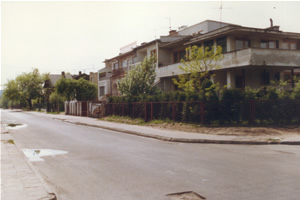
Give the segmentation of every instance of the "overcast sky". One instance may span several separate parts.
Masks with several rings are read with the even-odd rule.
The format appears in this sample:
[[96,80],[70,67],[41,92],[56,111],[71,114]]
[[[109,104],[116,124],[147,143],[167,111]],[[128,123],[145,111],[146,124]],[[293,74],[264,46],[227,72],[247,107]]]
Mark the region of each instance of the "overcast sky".
[[[12,79],[24,72],[28,72],[37,67],[41,73],[59,74],[63,71],[74,74],[80,71],[87,73],[93,71],[95,72],[104,67],[103,60],[116,56],[119,52],[121,47],[135,41],[139,44],[143,42],[148,42],[160,36],[168,34],[170,24],[169,17],[171,21],[171,26],[174,30],[183,25],[192,25],[208,19],[220,21],[220,1],[172,1],[128,2],[124,1],[118,2],[97,1],[87,2],[82,1],[54,2],[21,2],[2,1],[1,14],[1,84],[6,83],[8,79]],[[300,11],[300,1],[265,2],[257,1],[246,2],[242,1],[223,1],[222,21],[249,27],[266,28],[270,26],[269,18],[273,19],[274,25],[279,25],[282,31],[291,32],[300,32]]]

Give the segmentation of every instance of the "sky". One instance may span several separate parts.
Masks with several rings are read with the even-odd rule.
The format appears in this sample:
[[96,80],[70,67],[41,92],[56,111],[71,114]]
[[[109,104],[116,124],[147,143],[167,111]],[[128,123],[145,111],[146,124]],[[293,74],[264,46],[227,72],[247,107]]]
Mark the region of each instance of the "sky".
[[[92,1],[14,1],[1,1],[1,88],[9,80],[14,79],[23,72],[28,73],[37,67],[41,73],[59,74],[63,71],[76,75],[80,71],[87,73],[95,72],[104,67],[103,61],[119,54],[120,48],[135,41],[139,44],[157,39],[162,35],[168,35],[169,27],[176,30],[183,25],[191,26],[208,19],[241,25],[247,27],[266,28],[270,26],[270,17],[275,25],[279,25],[281,30],[285,32],[300,32],[300,11],[300,1],[221,1]],[[219,7],[223,7],[221,16]]]

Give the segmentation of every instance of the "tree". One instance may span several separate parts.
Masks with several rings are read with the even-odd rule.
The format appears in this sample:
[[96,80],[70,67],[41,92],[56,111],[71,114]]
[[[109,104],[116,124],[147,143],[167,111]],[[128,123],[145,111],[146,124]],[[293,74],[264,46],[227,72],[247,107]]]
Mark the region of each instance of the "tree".
[[97,95],[97,87],[95,84],[88,81],[82,78],[78,80],[72,79],[67,79],[62,77],[56,84],[55,87],[56,92],[60,95],[66,98],[67,101],[75,100],[75,99],[79,101],[86,101],[94,99]]
[[55,91],[60,95],[65,97],[67,101],[70,101],[75,99],[76,93],[76,80],[70,78],[66,78],[62,77],[60,80],[59,79],[55,85]]
[[76,86],[76,99],[79,101],[88,101],[94,99],[96,96],[97,98],[97,86],[93,83],[86,80],[82,78],[81,78],[77,81]]
[[145,94],[150,94],[154,93],[157,89],[156,87],[153,87],[156,75],[155,71],[156,63],[156,57],[153,56],[148,59],[147,56],[141,63],[129,70],[129,71],[124,78],[123,77],[119,83],[118,81],[118,88],[120,92],[123,96],[137,96]]
[[52,108],[55,113],[55,110],[58,114],[60,110],[60,106],[64,104],[65,98],[60,95],[55,91],[56,92],[52,92],[49,98],[49,102],[54,106]]
[[212,70],[220,68],[219,61],[223,59],[222,49],[219,45],[217,48],[211,47],[206,47],[206,48],[195,46],[193,46],[186,49],[187,55],[186,53],[185,59],[182,59],[181,62],[184,66],[180,65],[179,68],[185,73],[178,75],[178,79],[173,77],[173,83],[183,90],[187,92],[200,92],[204,90],[208,90],[212,89],[216,86],[212,84],[206,84],[211,81],[209,81],[211,76],[213,76]]
[[6,88],[4,92],[7,98],[12,101],[17,101],[24,102],[24,100],[31,111],[32,108],[32,100],[37,98],[42,97],[42,85],[44,82],[44,76],[40,75],[39,71],[38,69],[34,69],[33,71],[28,73],[24,73],[18,76],[17,76],[16,80],[11,80],[6,84]]
[[20,101],[22,97],[21,96],[20,92],[18,88],[18,84],[16,80],[10,80],[6,83],[5,87],[6,87],[3,93],[3,97],[11,102],[11,105],[13,105],[15,101],[16,102]]

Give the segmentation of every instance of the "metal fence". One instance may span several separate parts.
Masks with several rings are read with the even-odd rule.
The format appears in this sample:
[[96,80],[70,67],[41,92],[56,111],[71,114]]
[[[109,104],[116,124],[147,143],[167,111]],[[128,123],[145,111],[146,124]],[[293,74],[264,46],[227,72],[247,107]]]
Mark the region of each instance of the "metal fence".
[[134,118],[142,118],[146,121],[150,121],[156,119],[169,119],[180,122],[187,122],[205,124],[212,124],[216,123],[221,124],[257,124],[268,125],[274,124],[281,125],[288,124],[286,125],[300,124],[300,100],[295,100],[287,99],[285,100],[263,100],[241,101],[213,101],[209,102],[195,101],[183,101],[161,102],[144,102],[122,103],[109,103],[105,104],[105,115],[107,116],[111,115],[128,116]]

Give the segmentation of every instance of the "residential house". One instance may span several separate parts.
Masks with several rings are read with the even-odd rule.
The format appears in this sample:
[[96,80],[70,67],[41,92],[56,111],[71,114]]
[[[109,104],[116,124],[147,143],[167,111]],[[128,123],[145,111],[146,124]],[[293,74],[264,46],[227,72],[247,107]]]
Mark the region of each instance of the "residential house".
[[51,111],[50,110],[50,104],[49,99],[51,94],[54,90],[55,85],[59,79],[60,80],[62,78],[71,78],[73,77],[69,74],[65,74],[64,70],[61,74],[50,74],[49,73],[48,78],[43,84],[43,88],[45,88],[44,92],[45,92],[46,96],[45,94],[46,100],[45,98],[47,105],[47,112]]
[[90,79],[89,75],[85,73],[82,73],[80,70],[78,75],[73,75],[73,77],[72,75],[73,79],[78,80],[81,78],[82,78],[89,81]]
[[[98,72],[90,72],[89,76],[89,80],[90,82],[95,84],[97,87],[98,89],[98,81],[99,83],[98,76]],[[99,90],[97,90],[97,97],[93,100],[96,101],[98,100],[99,93]]]
[[224,58],[219,64],[220,68],[212,72],[216,75],[212,79],[213,82],[217,82],[222,86],[226,86],[229,88],[246,88],[244,87],[258,88],[269,85],[272,80],[278,80],[289,81],[291,87],[293,87],[293,75],[300,76],[300,33],[292,33],[280,31],[279,26],[273,26],[272,20],[270,27],[264,29],[245,27],[239,25],[209,20],[207,20],[189,27],[185,26],[180,27],[179,30],[171,30],[167,36],[161,36],[160,38],[133,48],[132,49],[113,58],[105,61],[106,67],[112,70],[111,83],[111,91],[110,95],[119,95],[117,88],[117,81],[124,77],[125,71],[130,69],[130,66],[134,65],[142,61],[146,56],[148,57],[152,54],[157,55],[157,66],[156,70],[157,76],[156,84],[165,91],[174,91],[176,88],[171,79],[184,72],[178,68],[181,59],[185,56],[187,47],[195,45],[203,47],[220,45],[222,47]]
[[98,71],[98,101],[105,101],[107,96],[110,95],[111,95],[111,80],[112,70],[111,66],[107,65],[106,66],[106,67]]
[[69,74],[65,74],[65,72],[60,73],[62,74],[49,74],[48,77],[49,79],[44,82],[43,87],[45,88],[54,89],[56,82],[62,78],[71,78],[73,77]]
[[[199,34],[191,36],[188,41],[175,41],[172,43],[168,43],[160,46],[159,49],[169,49],[170,53],[168,62],[164,62],[160,66],[157,74],[163,84],[162,88],[166,91],[172,91],[176,89],[171,79],[182,73],[178,67],[180,64],[178,58],[182,58],[185,54],[183,51],[184,48],[195,45],[204,47],[209,46],[215,46],[219,45],[222,47],[224,58],[219,64],[221,68],[213,71],[215,75],[212,79],[213,82],[217,82],[222,86],[226,86],[229,88],[243,88],[247,87],[256,88],[260,88],[269,85],[272,80],[290,81],[290,87],[293,87],[293,75],[300,76],[300,33],[294,33],[284,32],[279,29],[279,26],[275,26],[271,23],[270,27],[264,29],[245,27],[237,25],[223,23],[223,26],[218,26],[218,22],[208,20],[200,23],[208,29],[203,29]],[[176,49],[180,51],[176,55]]]

